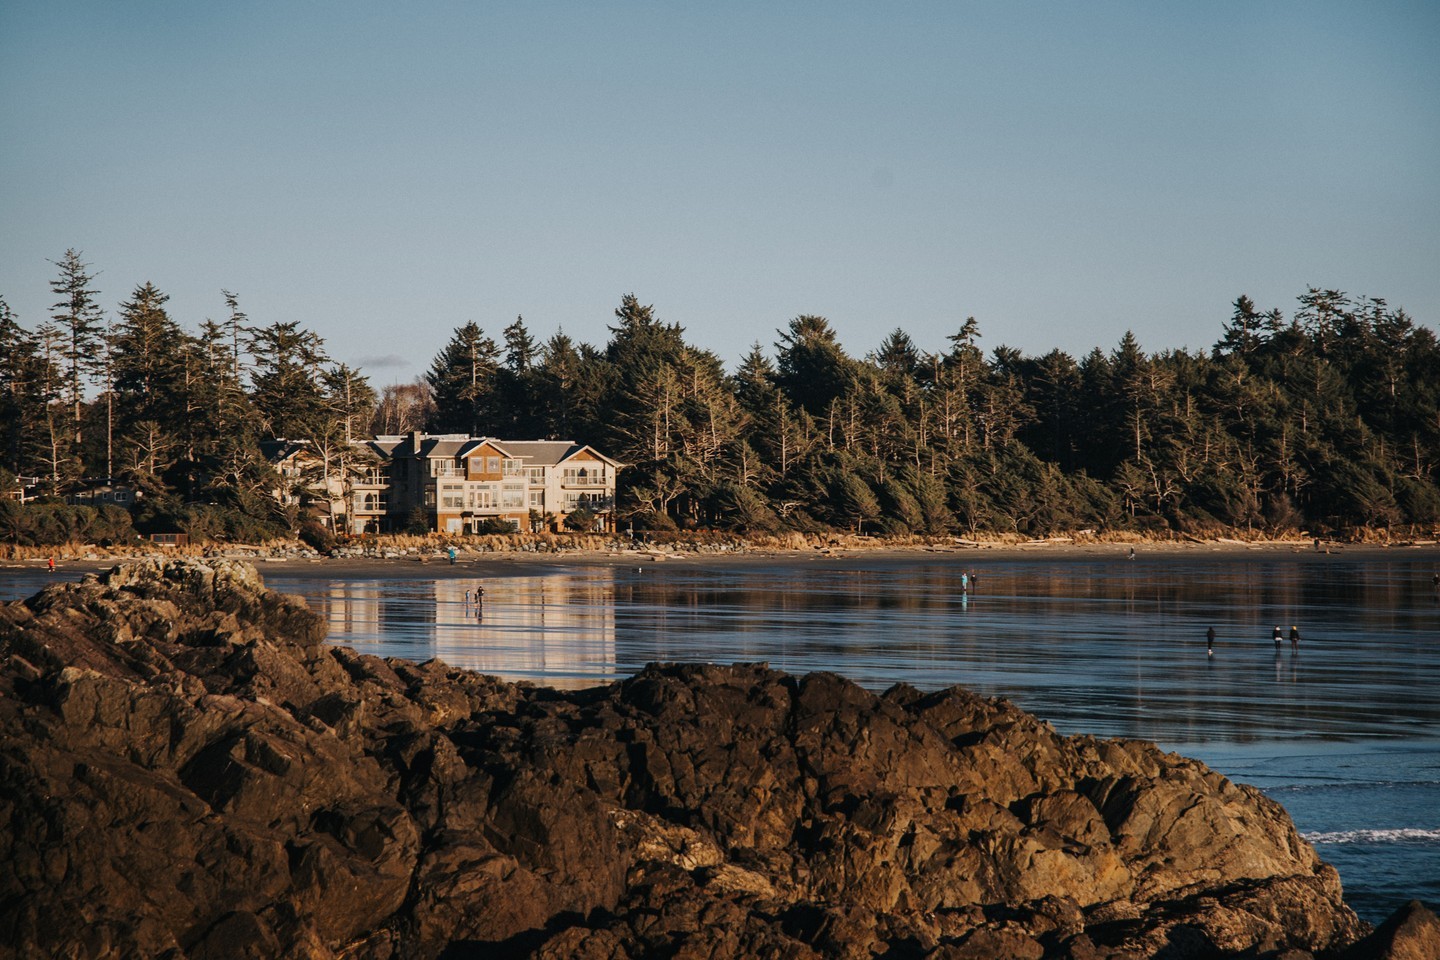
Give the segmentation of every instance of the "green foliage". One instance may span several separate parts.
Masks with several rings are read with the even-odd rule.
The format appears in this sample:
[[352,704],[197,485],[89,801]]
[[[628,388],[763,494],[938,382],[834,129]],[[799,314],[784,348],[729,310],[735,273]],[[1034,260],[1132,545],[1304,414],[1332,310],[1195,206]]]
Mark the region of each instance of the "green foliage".
[[493,434],[502,418],[498,408],[497,383],[499,351],[494,341],[473,321],[456,329],[451,340],[435,358],[426,377],[436,405],[428,427],[432,432],[449,433]]
[[130,515],[122,508],[112,505],[96,508],[84,505],[68,505],[58,502],[42,502],[22,504],[12,500],[0,500],[0,540],[24,546],[47,546],[78,542],[104,544],[124,543],[134,538]]
[[[564,523],[567,530],[584,533],[594,531],[598,518],[594,511],[586,507],[581,507],[566,516]],[[510,529],[507,524],[506,531]]]
[[769,533],[778,530],[782,524],[764,496],[752,487],[732,481],[723,481],[710,489],[706,498],[706,511],[709,525],[719,529],[758,533]]
[[317,430],[325,403],[322,373],[328,361],[321,338],[293,321],[286,323],[278,322],[251,332],[251,344],[255,365],[252,375],[252,399],[269,436],[297,439],[311,437]]
[[[28,332],[0,299],[0,468],[56,495],[79,490],[82,477],[123,481],[143,494],[133,522],[141,532],[186,532],[196,539],[267,539],[292,529],[302,508],[276,499],[280,479],[259,450],[262,437],[305,439],[342,499],[364,463],[351,442],[374,428],[581,440],[625,462],[613,515],[640,530],[711,528],[739,532],[854,530],[897,534],[1016,533],[1032,536],[1083,529],[1203,532],[1407,527],[1440,525],[1440,345],[1434,332],[1381,300],[1316,287],[1303,292],[1292,316],[1240,296],[1220,311],[1217,342],[1211,350],[1147,352],[1131,333],[1078,359],[1057,349],[1032,357],[1004,345],[982,351],[980,326],[971,316],[933,353],[896,327],[864,358],[847,353],[826,318],[800,314],[779,330],[772,357],[757,344],[729,377],[715,354],[687,342],[684,330],[629,293],[620,299],[605,345],[581,344],[558,332],[542,343],[518,319],[504,328],[500,347],[474,322],[456,329],[421,383],[388,387],[379,401],[362,372],[329,362],[321,339],[294,322],[253,327],[234,293],[223,292],[227,315],[188,334],[168,313],[166,294],[144,282],[122,303],[104,352],[93,271],[73,249],[61,259],[50,321]],[[51,505],[4,505],[0,534],[13,542],[131,535],[120,523]],[[569,527],[591,529],[599,520],[588,508],[572,516]],[[407,530],[423,534],[430,524],[423,508],[405,520]],[[537,513],[531,527],[555,522]]]
[[272,516],[265,516],[226,504],[185,503],[173,497],[155,497],[143,500],[133,511],[134,525],[141,534],[148,535],[160,533],[185,533],[192,542],[201,544],[213,542],[260,543],[289,537],[292,531],[289,525]]
[[416,506],[410,512],[405,521],[402,532],[411,535],[423,536],[431,530],[428,513],[424,507]]
[[830,491],[833,516],[854,528],[856,532],[863,533],[865,523],[876,520],[881,514],[880,502],[871,488],[861,477],[852,472],[837,471],[832,473]]

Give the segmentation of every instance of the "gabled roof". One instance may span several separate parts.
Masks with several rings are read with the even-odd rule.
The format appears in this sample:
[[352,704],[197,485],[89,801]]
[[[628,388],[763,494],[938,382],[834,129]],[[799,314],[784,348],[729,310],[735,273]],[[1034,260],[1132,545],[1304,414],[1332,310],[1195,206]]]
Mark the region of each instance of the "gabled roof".
[[367,448],[384,458],[392,457],[396,448],[400,446],[403,441],[402,437],[383,436],[367,441],[358,441],[359,445]]
[[461,459],[473,455],[488,444],[504,456],[538,466],[553,466],[561,464],[583,452],[616,469],[623,465],[588,445],[569,440],[506,440],[493,437],[472,437],[462,434],[432,435],[413,433],[405,435],[386,435],[369,442],[372,449],[386,458],[417,457],[428,459]]
[[462,440],[429,437],[422,440],[420,451],[420,455],[427,459],[455,459],[461,451],[470,445],[471,441],[467,439]]
[[619,462],[608,457],[588,445],[580,444],[568,440],[554,441],[544,440],[520,441],[500,440],[495,444],[510,456],[538,466],[545,465],[558,465],[582,452],[588,452],[600,461],[615,467],[619,467]]
[[471,456],[479,452],[485,447],[490,447],[503,455],[508,456],[500,445],[501,443],[493,438],[485,437],[475,438],[457,455],[463,458]]
[[303,440],[288,440],[284,438],[276,438],[269,440],[262,440],[259,444],[260,450],[267,460],[273,464],[283,463],[302,453],[307,453],[315,457],[315,453],[309,441]]
[[401,435],[383,435],[376,438],[376,443],[389,445],[384,451],[387,456],[402,457],[421,457],[429,459],[449,457],[453,457],[458,449],[472,439],[463,434],[445,434],[435,435],[425,434],[417,432]]

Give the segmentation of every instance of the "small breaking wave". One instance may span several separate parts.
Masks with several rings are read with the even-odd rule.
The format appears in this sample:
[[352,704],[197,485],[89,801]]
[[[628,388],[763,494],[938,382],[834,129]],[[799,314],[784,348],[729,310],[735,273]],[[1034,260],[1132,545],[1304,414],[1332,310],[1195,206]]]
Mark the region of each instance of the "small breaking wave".
[[1440,829],[1404,828],[1393,829],[1367,829],[1344,831],[1333,831],[1305,832],[1300,835],[1309,842],[1317,844],[1340,844],[1427,843],[1440,842]]

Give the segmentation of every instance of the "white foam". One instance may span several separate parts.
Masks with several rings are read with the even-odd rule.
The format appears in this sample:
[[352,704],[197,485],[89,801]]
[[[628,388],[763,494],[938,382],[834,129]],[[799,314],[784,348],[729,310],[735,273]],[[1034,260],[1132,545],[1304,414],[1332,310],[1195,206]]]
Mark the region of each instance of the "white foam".
[[1302,833],[1302,837],[1312,843],[1322,844],[1385,843],[1413,843],[1440,842],[1440,829],[1404,828]]

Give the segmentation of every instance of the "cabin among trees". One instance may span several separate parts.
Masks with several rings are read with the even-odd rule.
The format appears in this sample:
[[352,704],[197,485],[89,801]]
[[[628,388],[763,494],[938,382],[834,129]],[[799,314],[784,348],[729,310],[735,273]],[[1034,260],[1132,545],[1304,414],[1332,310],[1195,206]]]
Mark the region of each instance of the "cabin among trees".
[[[1090,529],[1159,534],[1427,531],[1440,524],[1440,351],[1434,331],[1380,299],[1309,288],[1289,315],[1239,296],[1217,320],[1213,347],[1146,352],[1132,335],[1077,358],[1057,349],[1033,356],[1001,344],[984,352],[977,320],[961,319],[944,343],[922,347],[897,327],[863,355],[847,351],[824,316],[802,315],[782,326],[771,349],[757,343],[732,371],[631,294],[622,298],[603,346],[576,342],[562,332],[538,341],[519,317],[494,340],[475,322],[456,328],[423,378],[374,390],[362,372],[330,359],[324,341],[295,322],[254,323],[234,293],[222,291],[223,315],[186,329],[168,315],[166,294],[143,282],[107,318],[89,265],[72,249],[58,260],[53,312],[26,325],[0,302],[0,537],[17,543],[64,536],[124,536],[122,517],[141,533],[180,531],[197,540],[285,537],[316,516],[335,531],[611,528],[947,534],[991,532],[1036,535]],[[124,490],[134,500],[124,508],[84,493]]]

